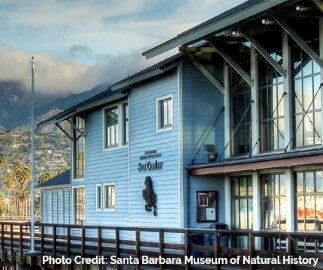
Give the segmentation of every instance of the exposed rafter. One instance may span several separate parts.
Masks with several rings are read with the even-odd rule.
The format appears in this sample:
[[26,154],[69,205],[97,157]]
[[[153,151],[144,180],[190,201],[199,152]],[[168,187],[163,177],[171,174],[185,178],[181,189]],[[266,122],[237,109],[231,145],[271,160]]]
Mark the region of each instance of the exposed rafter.
[[61,127],[59,123],[55,123],[55,125],[68,137],[71,141],[72,139],[72,137],[64,130],[65,129]]
[[322,69],[323,67],[323,61],[307,44],[288,24],[281,18],[277,16],[273,15],[272,16],[274,19],[290,37],[301,47],[301,49],[305,51]]
[[69,119],[66,120],[70,123],[74,130],[76,130],[80,135],[80,136],[84,137],[85,135],[84,136],[84,131],[81,130],[73,123],[74,122]]
[[251,42],[251,43],[254,47],[265,59],[273,68],[283,76],[285,77],[287,73],[283,68],[283,67],[276,62],[270,55],[262,45],[253,37],[246,32],[240,29],[239,28],[240,33],[249,41]]
[[189,50],[186,50],[186,47],[180,47],[180,49],[188,58],[195,66],[216,88],[223,94],[224,92],[224,88],[222,84],[217,81],[214,77],[203,65],[199,63],[197,59],[193,56]]
[[193,52],[210,53],[214,53],[218,51],[213,47],[188,47],[182,46],[178,49],[181,51]]
[[216,48],[218,52],[223,58],[238,74],[252,87],[253,87],[254,82],[251,78],[240,66],[237,62],[220,47],[220,45],[214,43],[213,41],[209,40],[208,40],[211,45],[215,48]]

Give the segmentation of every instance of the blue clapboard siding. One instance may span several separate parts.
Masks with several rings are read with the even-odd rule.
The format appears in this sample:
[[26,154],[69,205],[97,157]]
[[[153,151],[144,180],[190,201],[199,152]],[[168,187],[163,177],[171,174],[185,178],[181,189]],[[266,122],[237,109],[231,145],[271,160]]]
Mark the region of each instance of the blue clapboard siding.
[[[170,74],[163,76],[134,88],[129,94],[130,138],[130,197],[130,225],[135,226],[174,227],[180,227],[180,217],[179,152],[179,136],[178,113],[178,86],[177,71]],[[173,130],[161,132],[156,132],[156,99],[170,94],[173,94]],[[158,216],[156,217],[150,212],[145,211],[145,202],[142,196],[142,191],[145,187],[144,182],[146,176],[150,176],[153,180],[154,190],[157,195],[157,208]],[[152,171],[138,172],[138,162],[156,161],[163,162],[163,169],[159,171]],[[155,150],[163,155],[161,157],[145,160],[140,160],[140,156],[144,155],[144,151]],[[144,233],[141,235],[150,239],[155,238]]]
[[[70,224],[71,209],[70,196],[71,193],[70,188],[57,188],[55,189],[45,189],[41,190],[41,222],[45,223]],[[58,235],[66,232],[66,229],[58,228],[57,231]],[[49,227],[45,227],[45,233],[52,233],[52,229]]]
[[[87,115],[85,122],[86,128],[86,151],[85,155],[86,157],[85,181],[86,211],[86,224],[103,225],[115,225],[124,226],[128,225],[129,218],[128,183],[128,147],[118,148],[107,151],[103,147],[104,138],[103,137],[103,116],[104,118],[103,108]],[[96,210],[96,185],[101,183],[115,183],[116,187],[116,207],[115,211],[108,211]]]
[[[216,152],[220,154],[223,150],[224,144],[224,114],[220,111],[223,107],[223,94],[215,88],[215,87],[191,62],[184,62],[182,72],[182,85],[183,115],[183,159],[184,165],[191,164],[193,157],[201,146],[199,154],[195,157],[194,164],[209,162],[207,157],[206,144],[214,144]],[[185,208],[184,212],[185,220],[185,226],[194,227],[208,227],[212,223],[196,223],[196,190],[223,190],[223,178],[212,177],[206,181],[202,178],[190,179],[190,187],[188,188],[188,174],[184,170],[184,194]],[[188,208],[188,196],[191,200]],[[223,74],[217,74],[220,78]],[[203,135],[209,132],[208,136]],[[218,195],[222,197],[224,193]]]

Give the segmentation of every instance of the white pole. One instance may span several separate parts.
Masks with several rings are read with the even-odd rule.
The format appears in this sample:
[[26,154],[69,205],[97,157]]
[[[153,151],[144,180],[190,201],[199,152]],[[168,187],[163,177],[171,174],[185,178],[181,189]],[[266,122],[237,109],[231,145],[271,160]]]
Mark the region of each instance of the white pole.
[[32,83],[31,92],[31,223],[30,230],[31,240],[30,245],[31,245],[30,249],[30,253],[35,251],[35,221],[34,208],[35,204],[34,197],[35,193],[34,189],[35,181],[35,175],[34,156],[35,152],[34,141],[35,131],[34,120],[35,114],[34,116],[35,106],[35,100],[34,95],[35,91],[34,86],[34,58],[32,55],[31,62]]

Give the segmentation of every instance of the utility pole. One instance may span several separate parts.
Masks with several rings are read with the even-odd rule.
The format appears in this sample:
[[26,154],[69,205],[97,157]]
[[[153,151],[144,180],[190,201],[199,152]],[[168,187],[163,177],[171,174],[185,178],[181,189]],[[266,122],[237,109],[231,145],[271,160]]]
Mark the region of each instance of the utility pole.
[[34,162],[35,154],[35,144],[34,140],[35,134],[35,105],[34,72],[34,58],[32,55],[31,60],[31,73],[32,77],[31,94],[31,212],[30,231],[31,243],[30,252],[34,252],[35,250],[35,201],[34,196],[35,198],[35,192],[34,188],[35,184],[35,166]]

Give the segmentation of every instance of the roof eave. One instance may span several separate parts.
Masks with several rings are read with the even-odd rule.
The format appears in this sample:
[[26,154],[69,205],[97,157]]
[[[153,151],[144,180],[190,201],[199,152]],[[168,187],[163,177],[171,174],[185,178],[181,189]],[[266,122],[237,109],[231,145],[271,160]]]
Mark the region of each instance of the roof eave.
[[163,68],[158,68],[146,73],[140,75],[133,78],[127,79],[124,80],[110,86],[111,90],[113,91],[128,87],[135,84],[157,76],[162,74],[178,65],[178,62],[171,64]]
[[65,114],[61,117],[59,117],[52,119],[46,120],[37,124],[37,128],[40,128],[50,124],[55,124],[63,121],[73,116],[90,109],[101,106],[107,103],[115,101],[126,97],[128,95],[125,93],[117,93],[112,96],[110,96],[101,100],[96,101],[90,104],[88,104],[74,110],[67,114]]
[[36,186],[35,188],[36,190],[53,189],[64,189],[71,188],[71,184],[64,184],[60,185],[54,185],[50,186],[52,185],[46,186]]
[[224,18],[224,19],[215,22],[195,30],[186,34],[181,35],[171,39],[157,46],[142,53],[142,55],[149,59],[166,52],[179,46],[199,40],[206,36],[228,28],[228,27],[257,14],[263,13],[272,8],[278,5],[292,1],[290,0],[264,0],[264,1],[257,3],[250,7],[244,9]]

